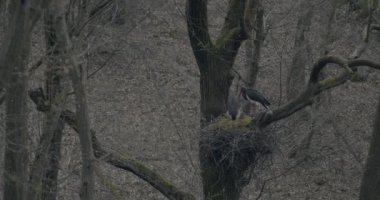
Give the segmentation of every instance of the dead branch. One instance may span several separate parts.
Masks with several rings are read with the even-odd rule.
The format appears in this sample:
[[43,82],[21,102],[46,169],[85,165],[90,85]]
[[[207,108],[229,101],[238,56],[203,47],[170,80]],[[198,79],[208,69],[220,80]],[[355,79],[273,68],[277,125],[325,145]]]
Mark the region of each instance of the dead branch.
[[245,9],[250,0],[233,0],[229,1],[229,9],[221,31],[214,44],[212,41],[209,34],[207,15],[207,1],[203,0],[187,0],[186,15],[188,30],[190,40],[196,60],[201,71],[206,70],[202,64],[207,62],[212,56],[212,54],[221,54],[217,57],[223,57],[224,61],[232,63],[242,42],[249,37],[246,32],[244,23]]
[[[115,167],[131,172],[140,178],[146,181],[170,200],[193,200],[196,198],[194,196],[188,193],[182,191],[177,188],[171,183],[152,169],[140,162],[131,158],[113,153],[108,151],[104,149],[102,144],[98,140],[96,136],[96,132],[93,130],[91,130],[91,134],[95,156],[99,159]],[[77,118],[75,113],[69,110],[64,110],[61,115],[61,118],[72,128],[78,133],[78,125]],[[48,111],[44,108],[48,107],[47,102],[39,100],[44,97],[42,97],[41,89],[37,89],[32,91],[30,97],[36,105],[38,110],[42,112]]]
[[[253,122],[260,127],[264,127],[276,121],[287,117],[304,108],[309,105],[313,104],[313,98],[320,93],[328,89],[333,88],[345,83],[352,78],[353,72],[359,67],[365,66],[380,70],[380,64],[367,60],[347,60],[339,57],[333,56],[327,56],[319,59],[313,66],[307,86],[304,90],[298,97],[286,104],[272,111],[266,111],[259,114]],[[319,80],[320,73],[324,67],[328,66],[328,64],[335,64],[347,70],[339,74],[341,75],[328,77],[322,80]]]

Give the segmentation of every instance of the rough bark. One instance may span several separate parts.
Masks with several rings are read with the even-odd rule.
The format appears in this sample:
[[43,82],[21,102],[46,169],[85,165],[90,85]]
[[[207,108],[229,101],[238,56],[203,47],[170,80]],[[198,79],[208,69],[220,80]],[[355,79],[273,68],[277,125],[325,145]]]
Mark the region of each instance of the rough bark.
[[379,100],[377,110],[374,122],[374,127],[373,134],[366,163],[365,171],[362,179],[360,192],[359,199],[362,200],[376,200],[380,199],[380,189],[379,191],[380,185],[380,98]]
[[287,99],[289,100],[298,95],[302,91],[305,84],[306,71],[306,67],[308,63],[310,56],[311,52],[310,51],[309,42],[306,36],[307,31],[310,29],[313,10],[312,7],[312,1],[306,0],[302,0],[300,5],[299,10],[300,15],[298,19],[297,24],[295,36],[295,42],[294,46],[295,52],[287,77]]

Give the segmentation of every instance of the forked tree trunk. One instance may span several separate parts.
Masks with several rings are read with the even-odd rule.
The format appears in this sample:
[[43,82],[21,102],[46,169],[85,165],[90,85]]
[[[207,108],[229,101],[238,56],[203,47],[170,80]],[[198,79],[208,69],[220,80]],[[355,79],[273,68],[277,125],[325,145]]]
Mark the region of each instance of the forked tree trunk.
[[[188,0],[187,5],[187,18],[189,35],[194,54],[201,74],[200,82],[201,102],[201,111],[202,115],[201,126],[204,127],[216,118],[227,111],[227,104],[228,94],[233,78],[231,71],[234,61],[241,44],[247,37],[244,18],[248,0],[235,0],[229,1],[229,9],[222,30],[215,43],[213,43],[209,35],[207,17],[207,0]],[[238,184],[241,178],[242,173],[238,170],[231,169],[227,170],[223,166],[216,163],[213,153],[219,150],[213,147],[213,140],[206,136],[214,137],[209,132],[205,132],[201,138],[199,143],[200,147],[199,157],[201,165],[201,174],[202,178],[204,195],[207,200],[238,200],[243,186]]]

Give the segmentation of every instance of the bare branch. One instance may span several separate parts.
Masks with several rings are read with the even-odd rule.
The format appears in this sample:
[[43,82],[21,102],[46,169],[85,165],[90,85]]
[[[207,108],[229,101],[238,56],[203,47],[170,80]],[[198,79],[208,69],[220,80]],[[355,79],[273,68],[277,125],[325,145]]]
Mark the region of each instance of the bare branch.
[[[260,127],[264,127],[275,121],[285,118],[291,115],[307,106],[311,105],[313,102],[313,97],[326,90],[340,85],[351,79],[352,75],[353,75],[352,71],[356,71],[357,67],[365,66],[380,70],[380,64],[371,61],[365,60],[354,60],[348,61],[342,58],[333,56],[328,56],[320,58],[314,65],[310,77],[309,82],[306,88],[297,98],[282,106],[272,111],[268,111],[258,114],[258,116],[254,122]],[[331,64],[335,64],[347,70],[340,75],[335,77],[328,77],[323,80],[319,81],[319,75],[322,69],[331,63]],[[348,72],[347,68],[350,70]]]
[[[123,156],[115,154],[104,149],[100,142],[97,140],[96,135],[94,130],[91,130],[91,134],[95,156],[109,164],[121,169],[131,172],[140,178],[144,180],[154,187],[169,199],[172,200],[192,200],[196,199],[190,194],[182,191],[177,188],[167,180],[152,169],[151,169],[142,163],[136,160]],[[66,110],[61,113],[61,118],[65,120],[66,124],[67,124],[77,132],[78,132],[78,123],[76,115],[73,111]],[[40,101],[42,93],[40,92],[30,96],[30,97],[35,104],[37,105],[37,109],[42,112],[48,111],[44,108],[48,107],[44,101]]]

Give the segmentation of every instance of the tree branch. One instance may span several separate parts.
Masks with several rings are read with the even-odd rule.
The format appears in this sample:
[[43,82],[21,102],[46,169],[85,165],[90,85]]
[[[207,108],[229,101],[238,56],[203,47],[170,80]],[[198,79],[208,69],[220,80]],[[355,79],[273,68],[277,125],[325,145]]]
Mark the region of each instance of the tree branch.
[[245,27],[245,15],[250,16],[247,14],[254,10],[255,5],[252,0],[231,0],[229,6],[227,15],[221,32],[216,41],[215,45],[218,51],[222,53],[227,61],[233,61],[235,57],[242,42],[248,38],[248,34]]
[[[287,117],[302,109],[307,106],[311,105],[313,102],[313,98],[320,93],[328,89],[333,88],[342,84],[351,79],[352,75],[353,75],[352,71],[356,71],[357,67],[365,66],[380,70],[380,64],[371,61],[365,60],[354,60],[348,61],[342,58],[333,56],[327,56],[321,58],[314,64],[307,87],[297,98],[282,106],[272,111],[268,111],[260,113],[253,122],[260,127],[264,127],[276,121]],[[350,69],[335,77],[328,77],[325,79],[320,81],[318,80],[321,70],[325,67],[330,64],[336,64],[341,67],[348,69]]]
[[207,63],[210,51],[213,47],[210,37],[209,32],[208,26],[207,11],[207,0],[188,0],[186,7],[186,15],[188,27],[188,32],[192,48],[195,55],[196,60],[201,71],[206,70],[201,68],[201,66],[205,66],[204,63]]
[[[91,130],[91,134],[95,156],[109,164],[121,169],[131,172],[140,178],[146,181],[170,200],[195,200],[194,196],[188,193],[182,191],[177,188],[167,180],[156,172],[140,162],[139,161],[109,152],[102,147],[101,143],[97,140],[96,135],[94,130]],[[69,110],[64,110],[61,115],[61,118],[72,128],[78,133],[78,125],[77,118],[75,113]],[[36,105],[37,105],[37,109],[42,112],[46,112],[48,107],[47,102],[42,101],[39,99],[43,98],[41,91],[29,96]],[[29,93],[32,94],[33,92]]]

